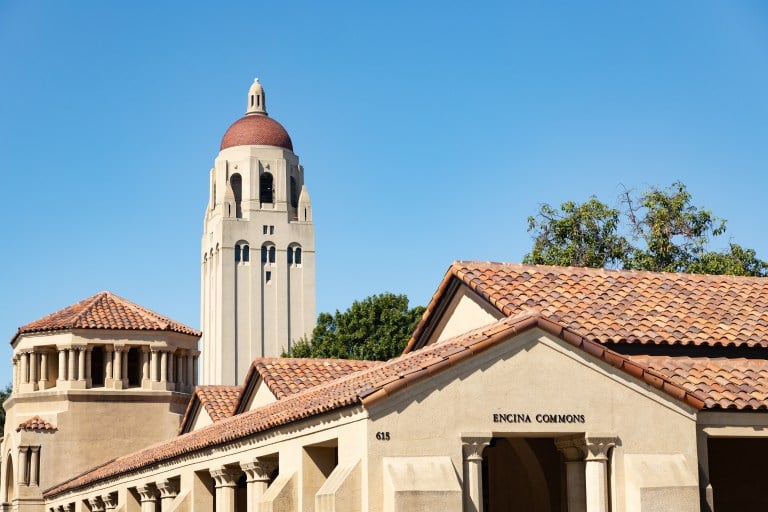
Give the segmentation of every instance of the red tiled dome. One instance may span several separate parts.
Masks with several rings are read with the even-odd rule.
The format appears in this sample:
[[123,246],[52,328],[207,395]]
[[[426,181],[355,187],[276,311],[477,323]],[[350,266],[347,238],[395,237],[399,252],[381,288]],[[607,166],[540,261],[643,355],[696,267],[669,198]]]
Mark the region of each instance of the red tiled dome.
[[246,115],[231,125],[223,137],[220,148],[222,150],[231,147],[245,145],[265,145],[281,147],[293,151],[292,142],[287,132],[280,123],[265,115]]

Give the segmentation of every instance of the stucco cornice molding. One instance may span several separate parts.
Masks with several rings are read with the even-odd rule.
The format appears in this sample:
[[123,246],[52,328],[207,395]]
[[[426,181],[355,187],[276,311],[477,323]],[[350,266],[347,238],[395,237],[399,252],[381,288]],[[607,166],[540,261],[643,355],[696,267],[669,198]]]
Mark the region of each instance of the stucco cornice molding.
[[239,476],[239,471],[233,468],[224,467],[213,469],[209,471],[212,478],[214,479],[216,488],[227,487],[236,487]]

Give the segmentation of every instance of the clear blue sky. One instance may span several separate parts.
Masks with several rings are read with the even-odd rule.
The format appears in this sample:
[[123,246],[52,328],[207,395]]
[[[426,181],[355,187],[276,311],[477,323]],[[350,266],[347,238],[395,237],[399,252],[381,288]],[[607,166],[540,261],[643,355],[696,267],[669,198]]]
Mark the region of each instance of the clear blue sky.
[[[384,291],[406,293],[414,304],[426,304],[450,263],[458,259],[520,261],[531,245],[525,221],[543,202],[584,201],[592,194],[613,205],[623,186],[638,189],[683,180],[698,203],[728,220],[728,232],[713,248],[724,248],[730,239],[754,249],[768,260],[768,242],[765,235],[768,146],[768,6],[764,2],[654,1],[457,3],[453,2],[113,2],[0,0],[0,162],[3,208],[0,260],[0,339],[10,340],[18,326],[105,289],[199,328],[199,252],[209,172],[226,128],[244,113],[246,91],[256,75],[266,87],[269,113],[286,127],[304,166],[316,220],[318,312],[347,308],[353,300]],[[10,348],[0,342],[0,383],[10,381]]]

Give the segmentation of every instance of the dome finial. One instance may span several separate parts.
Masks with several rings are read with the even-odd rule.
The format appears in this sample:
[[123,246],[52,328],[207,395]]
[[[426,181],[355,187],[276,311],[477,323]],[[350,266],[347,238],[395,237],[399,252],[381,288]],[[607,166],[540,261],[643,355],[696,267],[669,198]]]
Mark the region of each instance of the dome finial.
[[255,78],[253,83],[250,88],[248,94],[248,107],[245,115],[267,115],[265,101],[265,94],[262,86],[260,83],[258,78]]

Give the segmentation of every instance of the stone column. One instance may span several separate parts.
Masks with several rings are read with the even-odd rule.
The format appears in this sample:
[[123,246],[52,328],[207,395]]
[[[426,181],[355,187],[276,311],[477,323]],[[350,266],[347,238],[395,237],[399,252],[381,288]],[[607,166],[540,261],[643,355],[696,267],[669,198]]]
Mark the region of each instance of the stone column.
[[167,378],[169,386],[168,387],[169,389],[173,389],[175,382],[175,351],[169,351],[168,354],[168,378]]
[[12,379],[12,388],[13,392],[18,392],[19,376],[19,359],[17,355],[14,355],[12,359],[13,368]]
[[158,350],[152,350],[150,356],[151,356],[150,361],[150,380],[153,382],[159,382],[158,371]]
[[235,492],[237,485],[237,480],[239,476],[239,471],[227,467],[223,467],[218,469],[210,470],[210,473],[213,478],[215,483],[216,503],[216,508],[215,512],[234,512],[235,508]]
[[184,392],[183,384],[184,378],[184,369],[185,367],[183,363],[183,355],[178,355],[175,357],[176,361],[176,391],[180,392]]
[[58,374],[57,385],[63,384],[64,381],[68,380],[67,363],[67,358],[66,349],[58,347]]
[[100,496],[88,499],[91,509],[90,507],[91,512],[105,512],[105,504]]
[[113,348],[110,346],[104,346],[104,357],[105,379],[105,387],[111,387],[114,381],[113,368]]
[[86,378],[86,368],[85,355],[86,351],[84,346],[77,347],[78,378],[76,379],[79,381],[85,382]]
[[608,481],[607,466],[610,449],[615,446],[617,440],[615,436],[588,436],[586,438],[586,444],[587,452],[585,473],[586,501],[586,508],[587,512],[609,512],[609,504]]
[[259,510],[259,503],[267,489],[272,472],[278,467],[278,460],[274,458],[257,458],[252,462],[244,463],[240,465],[246,475],[247,493],[247,501],[246,510],[255,511]]
[[30,446],[30,461],[29,484],[31,486],[39,486],[39,464],[40,446]]
[[29,379],[29,361],[28,352],[20,352],[21,370],[21,379],[19,383],[24,384],[28,383]]
[[468,512],[483,512],[483,498],[482,491],[483,487],[482,476],[482,469],[483,451],[490,443],[492,436],[488,433],[479,433],[475,434],[466,434],[462,435],[462,440],[464,459],[464,498],[465,506],[464,510]]
[[170,512],[173,501],[178,493],[178,488],[176,484],[169,480],[164,480],[157,485],[160,494],[161,506],[161,512]]
[[187,371],[186,372],[186,387],[187,391],[191,393],[193,390],[195,385],[194,372],[194,358],[191,353],[187,353],[186,358]]
[[125,348],[124,346],[115,345],[113,355],[113,375],[114,387],[117,389],[123,389],[122,381],[123,377],[122,358],[122,354]]
[[48,352],[40,352],[40,364],[39,389],[46,389],[48,386]]
[[101,496],[102,500],[105,505],[105,511],[111,511],[117,509],[117,498],[116,494],[110,494],[105,495]]
[[91,373],[92,365],[92,353],[93,347],[89,346],[85,348],[85,375],[86,387],[89,388],[92,386],[92,377]]
[[29,359],[29,383],[33,385],[33,389],[37,389],[38,373],[37,354],[34,350],[28,353]]
[[164,384],[168,383],[167,382],[168,368],[168,352],[165,350],[161,351],[160,374],[160,382]]
[[556,446],[562,455],[566,470],[567,508],[568,512],[586,512],[586,494],[585,463],[586,445],[583,435],[563,437],[555,439]]
[[18,477],[18,483],[22,485],[29,485],[26,479],[27,471],[26,472],[28,461],[27,463],[28,447],[26,446],[20,446],[19,448],[18,467],[17,471]]
[[192,353],[193,361],[193,380],[191,384],[193,388],[196,386],[199,381],[198,370],[198,358],[200,354],[199,350],[194,352]]
[[157,501],[157,490],[154,486],[148,485],[145,485],[137,487],[137,492],[139,493],[141,505],[141,512],[155,512],[155,505]]
[[129,386],[128,363],[128,355],[130,347],[125,346],[121,352],[122,363],[121,364],[122,371],[121,378],[124,389]]
[[75,381],[75,356],[74,351],[71,347],[67,349],[67,381]]
[[141,355],[141,388],[150,388],[150,376],[149,351],[149,347],[147,346],[140,347]]

